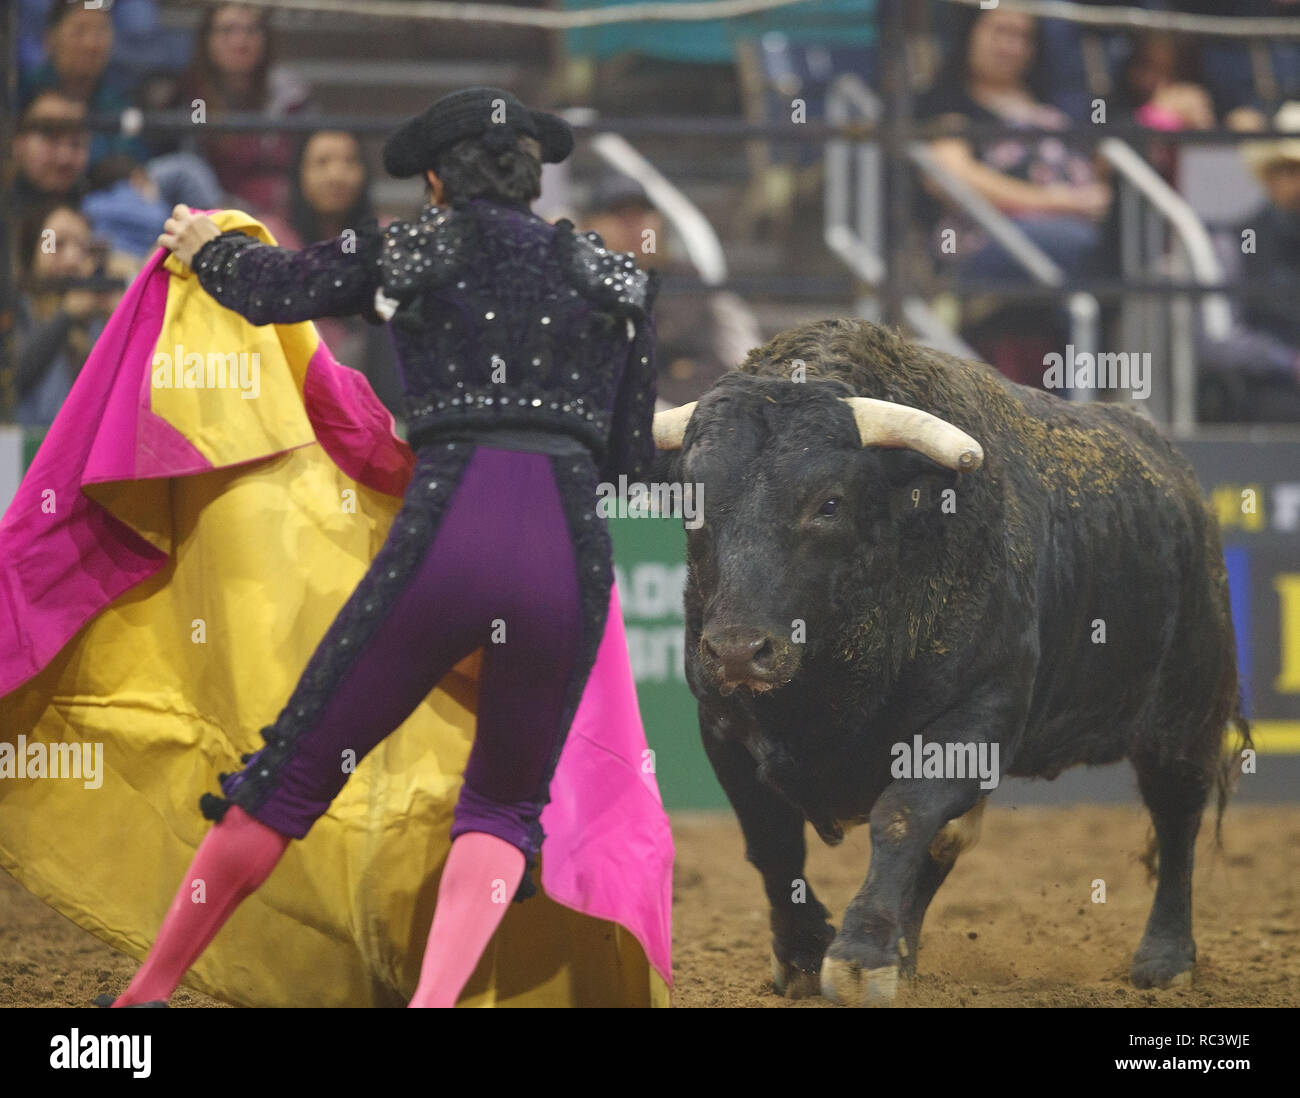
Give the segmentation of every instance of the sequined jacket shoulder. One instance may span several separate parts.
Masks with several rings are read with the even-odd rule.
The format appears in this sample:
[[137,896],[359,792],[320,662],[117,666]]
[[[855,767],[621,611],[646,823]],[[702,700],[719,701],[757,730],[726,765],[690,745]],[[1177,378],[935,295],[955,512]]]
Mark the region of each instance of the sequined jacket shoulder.
[[296,322],[317,317],[360,314],[373,323],[390,322],[410,408],[409,435],[417,447],[444,429],[463,431],[493,425],[544,427],[572,434],[590,447],[606,480],[643,478],[653,457],[652,421],[655,393],[653,306],[658,287],[657,275],[638,269],[631,254],[609,251],[596,233],[578,233],[567,219],[552,225],[522,206],[477,199],[442,207],[426,207],[417,218],[381,229],[373,222],[339,238],[294,251],[264,245],[239,232],[226,233],[203,246],[194,258],[194,272],[211,295],[255,324]]

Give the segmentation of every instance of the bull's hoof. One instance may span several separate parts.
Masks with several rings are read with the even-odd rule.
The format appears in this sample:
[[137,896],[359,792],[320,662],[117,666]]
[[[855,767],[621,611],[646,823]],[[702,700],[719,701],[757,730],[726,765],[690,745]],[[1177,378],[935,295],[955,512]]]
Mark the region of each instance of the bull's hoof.
[[777,993],[789,999],[804,999],[820,995],[821,989],[819,974],[816,968],[809,969],[800,967],[788,962],[782,962],[772,953],[771,960],[772,981]]
[[864,970],[861,966],[851,960],[827,957],[823,962],[820,977],[821,994],[826,998],[841,1005],[858,1006],[879,1006],[892,1004],[898,991],[899,969],[897,964]]
[[1166,989],[1191,985],[1196,954],[1195,945],[1189,940],[1177,941],[1144,939],[1135,955],[1131,969],[1131,980],[1134,986],[1141,989],[1157,988]]

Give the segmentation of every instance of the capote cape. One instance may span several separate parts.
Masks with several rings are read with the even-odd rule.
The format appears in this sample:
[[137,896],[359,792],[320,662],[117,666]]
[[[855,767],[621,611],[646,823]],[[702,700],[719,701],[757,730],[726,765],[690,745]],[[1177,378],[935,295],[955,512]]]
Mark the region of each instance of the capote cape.
[[[310,322],[256,327],[213,301],[183,265],[160,250],[124,294],[0,524],[0,766],[14,763],[21,735],[29,762],[55,745],[103,745],[103,772],[95,789],[73,776],[0,779],[0,863],[33,894],[115,947],[142,961],[209,822],[197,800],[262,743],[258,730],[274,720],[319,640],[383,542],[413,467],[413,456],[361,373],[338,364]],[[185,983],[226,1001],[249,1006],[402,1006],[415,989],[449,841],[451,817],[474,732],[480,651],[458,664],[408,720],[361,762],[330,809],[240,907],[189,972]],[[672,842],[641,725],[616,588],[598,656],[554,775],[536,897],[512,905],[460,1000],[462,1005],[668,1005]],[[175,387],[169,359],[180,353],[257,353],[257,397],[247,398],[234,386]],[[240,229],[274,244],[266,229],[243,213],[213,213],[221,230]]]

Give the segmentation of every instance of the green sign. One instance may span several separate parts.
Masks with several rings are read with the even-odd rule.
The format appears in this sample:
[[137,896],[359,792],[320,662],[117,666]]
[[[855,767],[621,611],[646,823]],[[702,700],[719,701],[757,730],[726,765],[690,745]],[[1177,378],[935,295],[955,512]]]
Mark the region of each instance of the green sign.
[[685,681],[683,590],[686,576],[684,531],[681,518],[610,518],[609,523],[614,549],[615,572],[625,624],[629,653],[647,740],[654,754],[656,774],[665,805],[669,809],[725,809],[729,806],[700,742],[697,704]]

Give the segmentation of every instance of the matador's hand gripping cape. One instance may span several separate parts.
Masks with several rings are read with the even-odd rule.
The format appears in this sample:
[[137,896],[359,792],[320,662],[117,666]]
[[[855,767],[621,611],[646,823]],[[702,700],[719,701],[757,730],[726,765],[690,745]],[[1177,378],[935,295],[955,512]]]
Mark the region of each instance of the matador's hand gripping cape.
[[[360,372],[338,365],[310,322],[256,327],[214,302],[178,262],[159,251],[129,289],[104,331],[0,524],[0,863],[34,894],[106,942],[142,960],[209,823],[198,811],[198,798],[261,743],[257,732],[279,711],[320,638],[382,544],[413,465],[413,456]],[[474,732],[478,653],[459,664],[408,720],[361,762],[330,809],[236,912],[190,971],[185,983],[231,1003],[252,1006],[401,1006],[414,992],[449,840],[451,817]],[[462,1005],[668,1005],[672,841],[645,744],[615,589],[603,642],[551,785],[537,896],[511,907],[462,997]],[[257,399],[233,399],[230,389],[165,385],[174,355],[238,350],[258,354]],[[262,225],[230,210],[213,216],[222,230],[244,229],[273,244]],[[92,769],[99,744],[103,763],[95,779],[50,775],[70,773],[75,748]]]

